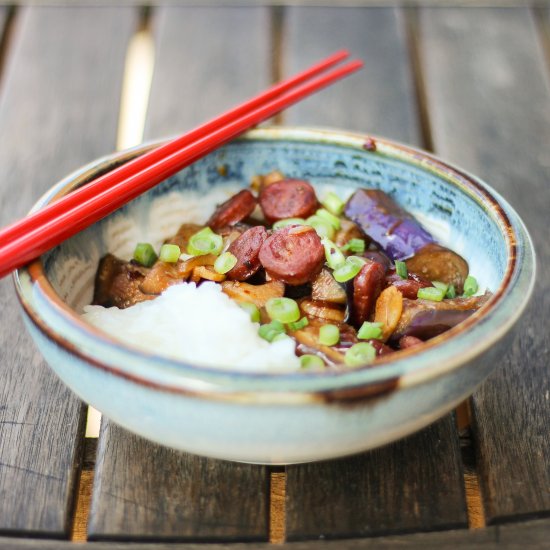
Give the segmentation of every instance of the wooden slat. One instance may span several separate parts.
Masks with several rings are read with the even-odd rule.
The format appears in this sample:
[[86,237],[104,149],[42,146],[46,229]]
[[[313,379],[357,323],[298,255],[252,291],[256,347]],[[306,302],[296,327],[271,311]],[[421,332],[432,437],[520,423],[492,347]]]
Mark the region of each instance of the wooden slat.
[[[429,428],[406,440],[373,452],[334,462],[287,467],[287,536],[289,540],[313,537],[339,537],[466,526],[467,522],[460,454],[456,430],[451,415]],[[293,68],[338,47],[348,47],[354,54],[366,60],[364,72],[292,109],[286,120],[292,123],[330,125],[376,133],[404,141],[421,144],[421,140],[403,14],[394,9],[291,9],[285,14],[286,28],[283,34],[284,67]]]
[[[20,11],[16,19],[2,82],[0,115],[0,226],[24,214],[46,189],[71,170],[114,148],[121,73],[127,39],[134,25],[131,11],[112,9],[57,9],[31,8]],[[4,278],[0,286],[0,531],[67,536],[84,418],[82,405],[48,369],[28,337],[21,321],[11,281]]]
[[473,401],[476,424],[475,440],[488,522],[495,523],[522,516],[537,515],[550,512],[550,391],[548,333],[550,318],[550,241],[548,237],[548,216],[550,209],[550,96],[547,69],[530,11],[523,9],[423,10],[421,20],[427,89],[435,147],[442,156],[453,159],[469,170],[478,174],[505,196],[521,215],[529,228],[538,253],[538,276],[534,297],[522,321],[518,338],[510,338],[509,349],[494,373],[474,396]]
[[[485,529],[467,530],[459,530],[380,537],[332,541],[312,541],[288,543],[280,548],[287,550],[371,550],[404,548],[409,549],[463,549],[480,548],[486,550],[499,550],[503,548],[527,548],[531,550],[547,550],[550,533],[550,520],[548,518],[513,524],[494,526]],[[92,547],[96,550],[126,550],[130,548],[137,550],[227,550],[227,544],[189,543],[153,543],[149,542],[131,543],[95,542]],[[5,538],[0,538],[0,545],[3,550],[76,550],[83,548],[82,544],[58,541]],[[248,543],[237,543],[230,546],[231,550],[250,550],[252,545]],[[254,543],[254,550],[272,550],[275,545]]]
[[[269,473],[267,468],[206,459],[173,451],[142,440],[107,422],[102,429],[89,532],[94,539],[121,537],[125,538],[221,540],[268,540],[268,515]],[[176,9],[158,9],[154,27],[157,43],[157,59],[147,124],[147,137],[157,137],[181,131],[215,114],[266,86],[269,81],[269,9]]]
[[409,143],[420,144],[420,130],[411,68],[403,12],[393,9],[329,8],[320,9],[305,8],[294,8],[285,10],[282,41],[283,53],[282,69],[289,75],[319,58],[344,47],[348,48],[353,56],[361,58],[365,63],[364,69],[356,74],[289,109],[284,119],[286,124],[328,126],[380,135]]

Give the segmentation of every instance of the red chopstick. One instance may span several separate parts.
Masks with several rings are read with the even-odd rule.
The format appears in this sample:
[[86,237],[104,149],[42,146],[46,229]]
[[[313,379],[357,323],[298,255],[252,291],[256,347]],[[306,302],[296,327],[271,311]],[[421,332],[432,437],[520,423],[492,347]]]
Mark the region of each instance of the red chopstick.
[[[270,117],[303,98],[356,71],[363,66],[361,61],[355,61],[342,66],[326,74],[304,83],[300,84],[291,90],[280,93],[259,106],[255,102],[255,106],[251,111],[243,105],[233,111],[240,111],[236,117],[227,114],[222,115],[222,125],[215,124],[219,119],[210,122],[210,131],[199,132],[199,137],[181,148],[154,162],[145,166],[140,165],[141,169],[108,188],[96,188],[97,179],[83,188],[92,187],[93,191],[82,202],[71,200],[71,207],[67,208],[65,200],[77,194],[78,190],[52,204],[52,206],[63,203],[64,209],[57,207],[55,213],[44,218],[22,234],[15,224],[0,233],[0,277],[33,259],[64,240],[99,220],[139,195],[251,127]],[[17,236],[8,241],[5,237],[5,232],[11,232]],[[331,66],[337,62],[332,59]],[[251,101],[256,102],[259,96]]]
[[266,102],[327,70],[349,56],[349,51],[341,50],[318,62],[302,72],[269,88],[240,105],[184,134],[132,160],[94,180],[93,184],[86,185],[76,190],[27,217],[7,227],[0,233],[1,241],[7,241],[27,233],[49,219],[87,200],[102,191],[110,188],[141,170],[145,169],[212,131],[253,110]]

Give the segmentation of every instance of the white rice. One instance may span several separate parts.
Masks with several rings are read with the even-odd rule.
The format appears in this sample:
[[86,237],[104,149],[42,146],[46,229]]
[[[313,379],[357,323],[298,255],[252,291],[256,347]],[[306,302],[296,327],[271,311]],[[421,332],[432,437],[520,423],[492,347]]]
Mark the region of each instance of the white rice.
[[145,351],[203,366],[253,372],[296,371],[301,365],[294,352],[295,344],[291,338],[285,338],[271,344],[258,336],[259,324],[251,322],[248,314],[231,299],[223,293],[220,285],[206,281],[198,287],[193,283],[183,283],[171,286],[156,299],[139,303],[127,309],[107,308],[100,306],[85,306],[82,318],[120,340]]

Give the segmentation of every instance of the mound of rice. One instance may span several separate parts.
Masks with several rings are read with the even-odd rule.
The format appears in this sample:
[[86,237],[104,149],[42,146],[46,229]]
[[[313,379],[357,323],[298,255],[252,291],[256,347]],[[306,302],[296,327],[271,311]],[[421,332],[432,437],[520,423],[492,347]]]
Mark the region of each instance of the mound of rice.
[[299,369],[300,363],[294,352],[295,342],[290,338],[270,343],[258,336],[259,324],[251,322],[248,314],[222,292],[221,285],[204,281],[198,288],[194,283],[182,283],[170,287],[160,296],[153,300],[139,303],[127,309],[107,308],[100,306],[86,306],[82,317],[103,331],[141,350],[203,366],[253,372],[293,371]]

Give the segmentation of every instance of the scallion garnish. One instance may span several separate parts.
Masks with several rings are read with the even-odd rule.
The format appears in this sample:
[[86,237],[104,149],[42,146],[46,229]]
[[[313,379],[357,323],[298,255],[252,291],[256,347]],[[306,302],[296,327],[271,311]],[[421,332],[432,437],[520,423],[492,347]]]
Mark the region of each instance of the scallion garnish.
[[313,215],[305,220],[305,224],[311,226],[317,233],[321,238],[327,238],[332,240],[335,234],[335,230],[332,224],[324,219],[316,215]]
[[180,257],[181,251],[178,245],[172,244],[163,244],[160,251],[159,259],[164,262],[171,263],[176,263]]
[[254,303],[250,302],[238,302],[238,305],[250,315],[250,320],[253,322],[260,322],[260,312],[258,308]]
[[276,337],[284,332],[284,326],[281,322],[275,321],[270,322],[272,323],[265,324],[260,326],[258,332],[259,336],[269,342],[273,342]]
[[340,333],[339,328],[335,325],[327,324],[320,327],[318,341],[323,345],[332,346],[338,343],[340,338]]
[[133,259],[140,264],[146,267],[150,267],[157,261],[157,256],[151,244],[147,243],[138,243],[135,248],[133,256]]
[[452,299],[456,297],[456,291],[455,286],[451,284],[448,288],[446,292],[445,297],[446,298]]
[[478,285],[477,281],[474,276],[468,275],[465,280],[464,285],[464,296],[471,296],[475,294],[478,290]]
[[396,272],[402,280],[403,279],[407,279],[408,277],[408,272],[407,267],[405,262],[397,260],[396,262],[395,260],[395,266]]
[[187,252],[194,256],[209,254],[217,255],[221,252],[223,244],[223,240],[221,236],[216,234],[208,227],[207,227],[191,236],[188,243]]
[[296,301],[290,298],[282,297],[277,297],[275,298],[270,298],[266,303],[266,310],[269,316],[272,320],[281,322],[282,323],[289,323],[297,321],[300,317],[300,310]]
[[424,288],[420,288],[417,293],[417,298],[438,302],[443,300],[446,291],[435,287],[428,287]]
[[287,325],[289,329],[289,330],[294,331],[300,330],[309,324],[308,318],[307,317],[303,317],[297,321],[288,323]]
[[439,281],[432,281],[432,285],[436,288],[437,288],[443,291],[445,295],[447,293],[448,287],[449,285],[443,282]]
[[344,255],[334,242],[324,237],[321,241],[324,247],[327,264],[331,269],[335,269],[344,264],[346,259]]
[[230,271],[237,263],[237,257],[230,252],[226,251],[216,258],[214,265],[214,270],[220,274],[224,274]]
[[347,366],[354,367],[369,364],[376,358],[376,350],[369,342],[361,342],[354,345],[347,350],[344,357],[344,361]]
[[287,218],[276,221],[273,225],[272,228],[276,230],[283,228],[290,225],[303,225],[306,223],[304,219],[300,218]]
[[326,365],[323,360],[319,357],[315,355],[311,354],[305,354],[300,357],[300,365],[302,369],[322,368]]
[[325,196],[321,203],[329,212],[337,216],[341,215],[344,209],[345,204],[336,194],[332,192],[328,192]]
[[316,216],[317,216],[331,224],[335,230],[339,230],[341,226],[340,219],[326,209],[322,208],[316,211]]
[[341,249],[345,251],[350,251],[355,254],[360,254],[364,252],[366,247],[364,239],[352,238],[344,245]]
[[358,274],[362,267],[366,262],[364,259],[357,256],[349,256],[343,264],[333,271],[333,276],[336,281],[342,283],[347,281],[353,278]]
[[373,339],[380,339],[382,336],[382,328],[383,324],[379,322],[369,322],[365,321],[360,328],[357,334],[357,338],[366,340]]

